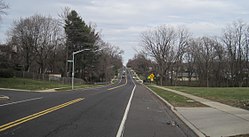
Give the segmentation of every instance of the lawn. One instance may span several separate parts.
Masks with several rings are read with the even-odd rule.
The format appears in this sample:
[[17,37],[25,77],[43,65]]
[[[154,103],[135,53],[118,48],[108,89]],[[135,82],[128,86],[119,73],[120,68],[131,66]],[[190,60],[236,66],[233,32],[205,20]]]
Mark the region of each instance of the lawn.
[[[8,88],[17,89],[34,90],[43,90],[57,88],[62,88],[57,90],[59,91],[69,90],[71,89],[71,85],[69,84],[62,84],[54,82],[46,81],[34,80],[30,79],[16,78],[0,78],[0,88]],[[94,87],[99,85],[80,85],[76,84],[75,87],[76,88],[81,88]]]
[[184,92],[195,95],[201,97],[216,101],[230,105],[237,107],[243,108],[249,110],[249,88],[243,87],[230,87],[220,88],[208,87],[210,88],[204,87],[166,87],[168,88],[175,89],[175,90]]
[[156,93],[167,101],[171,104],[176,107],[203,107],[206,106],[198,102],[192,102],[194,101],[188,98],[171,92],[158,88],[148,85],[148,87],[154,91]]

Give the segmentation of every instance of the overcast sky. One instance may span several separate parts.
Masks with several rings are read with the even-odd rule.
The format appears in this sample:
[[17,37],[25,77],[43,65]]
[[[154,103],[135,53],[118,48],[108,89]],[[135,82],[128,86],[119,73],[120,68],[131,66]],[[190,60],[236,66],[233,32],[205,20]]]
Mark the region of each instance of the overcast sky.
[[114,45],[118,46],[126,52],[123,54],[125,64],[136,52],[135,49],[139,50],[139,40],[140,42],[139,34],[149,28],[164,24],[177,25],[185,25],[193,34],[193,36],[211,35],[219,35],[221,32],[223,27],[232,22],[240,19],[245,22],[249,22],[249,0],[5,0],[5,2],[9,4],[10,8],[7,11],[8,15],[3,17],[0,26],[0,39],[1,43],[4,43],[6,38],[6,31],[11,27],[13,20],[17,20],[21,17],[27,17],[35,14],[50,15],[58,19],[58,15],[64,7],[69,7],[77,11],[87,24],[91,22],[97,24],[97,30],[100,31],[104,40]]

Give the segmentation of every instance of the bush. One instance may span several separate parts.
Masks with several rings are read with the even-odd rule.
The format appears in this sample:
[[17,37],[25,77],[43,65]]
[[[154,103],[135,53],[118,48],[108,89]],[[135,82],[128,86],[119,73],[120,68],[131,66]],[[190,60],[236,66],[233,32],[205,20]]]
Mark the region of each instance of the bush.
[[5,78],[10,78],[14,76],[14,73],[12,69],[0,69],[0,77]]

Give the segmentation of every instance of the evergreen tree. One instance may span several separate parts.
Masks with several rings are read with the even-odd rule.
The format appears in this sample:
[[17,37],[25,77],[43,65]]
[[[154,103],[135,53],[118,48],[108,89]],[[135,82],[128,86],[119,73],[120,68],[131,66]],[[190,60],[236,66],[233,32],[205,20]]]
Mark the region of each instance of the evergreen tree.
[[96,52],[94,51],[98,50],[98,46],[96,46],[96,42],[99,38],[98,32],[97,34],[94,29],[91,25],[87,25],[78,14],[75,10],[72,10],[67,16],[64,27],[67,39],[66,43],[67,47],[68,59],[72,58],[72,53],[76,51],[86,49],[91,49],[86,51],[85,51],[80,54],[75,55],[75,62],[77,62],[75,66],[75,69],[76,77],[80,77],[88,81],[90,80],[91,75],[90,73],[94,71],[95,70],[93,70],[97,60]]

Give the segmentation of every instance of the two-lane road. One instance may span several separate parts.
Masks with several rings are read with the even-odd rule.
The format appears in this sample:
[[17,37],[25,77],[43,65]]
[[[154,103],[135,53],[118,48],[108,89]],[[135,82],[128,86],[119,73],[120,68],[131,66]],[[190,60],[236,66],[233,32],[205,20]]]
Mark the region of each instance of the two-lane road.
[[[148,95],[141,93],[141,88],[139,88],[139,94],[136,94],[136,85],[129,74],[126,78],[122,79],[118,84],[92,89],[78,90],[66,92],[54,93],[32,93],[12,91],[0,91],[0,94],[11,96],[11,100],[7,102],[0,102],[0,137],[8,137],[12,136],[17,137],[114,137],[118,135],[125,135],[125,132],[129,133],[129,136],[133,136],[130,134],[135,134],[136,130],[131,120],[136,120],[129,113],[133,115],[138,115],[139,111],[136,111],[137,99],[144,98],[144,94],[148,99]],[[171,135],[185,135],[178,133],[178,130],[172,130]],[[168,128],[163,123],[156,127],[160,126],[165,127],[161,129]],[[164,115],[157,115],[163,119]],[[161,133],[165,131],[157,131]],[[142,118],[138,120],[141,122]],[[146,127],[146,124],[142,125]],[[139,129],[144,129],[140,127]],[[132,95],[134,95],[132,99]],[[136,134],[139,135],[143,134]]]

